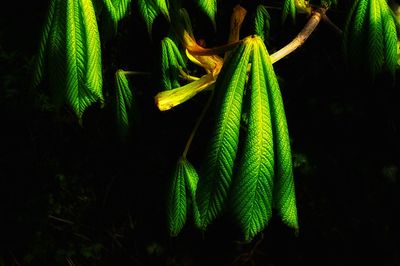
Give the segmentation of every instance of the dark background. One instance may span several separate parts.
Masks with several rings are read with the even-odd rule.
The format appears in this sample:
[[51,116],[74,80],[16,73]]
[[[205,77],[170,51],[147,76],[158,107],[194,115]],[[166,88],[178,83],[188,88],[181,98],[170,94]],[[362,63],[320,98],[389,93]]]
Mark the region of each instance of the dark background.
[[[241,235],[229,214],[222,216],[203,233],[196,230],[190,220],[177,238],[170,238],[166,229],[165,205],[166,189],[176,162],[182,151],[192,128],[207,98],[207,93],[201,94],[171,111],[160,113],[154,105],[153,96],[158,92],[156,79],[138,76],[130,79],[137,106],[137,120],[127,140],[121,141],[115,131],[113,74],[118,68],[156,73],[159,40],[164,36],[168,23],[162,18],[157,18],[151,40],[134,4],[131,15],[121,22],[116,37],[102,32],[105,108],[94,105],[86,111],[82,128],[67,107],[55,112],[45,83],[33,90],[29,85],[33,57],[37,50],[42,24],[46,15],[47,1],[31,1],[1,9],[0,23],[0,113],[1,117],[0,142],[0,265],[282,265],[363,265],[400,265],[398,221],[394,217],[399,213],[400,191],[400,125],[399,84],[393,86],[389,79],[381,77],[374,83],[353,78],[346,69],[341,50],[341,37],[323,22],[301,48],[273,66],[281,84],[292,145],[300,231],[298,237],[275,216],[265,230],[250,243],[241,243]],[[211,23],[190,1],[186,2],[195,30],[196,37],[205,39],[208,46],[223,44],[227,38],[232,2],[220,0],[217,21],[217,33],[213,31]],[[280,9],[269,9],[272,17],[271,38],[268,48],[271,53],[290,41],[302,28],[308,18],[299,16],[296,24],[280,24]],[[212,123],[212,113],[208,113],[200,128],[188,156],[196,168],[201,166]],[[328,11],[328,15],[342,30],[348,3]],[[242,31],[243,37],[251,33],[251,15],[257,2],[245,6],[249,12]]]

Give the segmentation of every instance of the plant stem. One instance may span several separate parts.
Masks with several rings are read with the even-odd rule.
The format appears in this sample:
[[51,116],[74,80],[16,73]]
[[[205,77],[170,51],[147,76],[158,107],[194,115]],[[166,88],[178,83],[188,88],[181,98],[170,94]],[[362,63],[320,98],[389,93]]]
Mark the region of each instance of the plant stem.
[[302,45],[303,45],[306,40],[316,28],[325,12],[326,12],[326,8],[320,8],[313,12],[310,18],[307,23],[297,36],[288,44],[270,56],[272,63],[274,63],[278,61],[286,56],[291,53]]
[[205,115],[212,101],[214,93],[214,90],[211,90],[210,95],[197,121],[191,133],[187,142],[184,150],[181,157],[186,158],[187,154],[189,150],[194,137]]
[[150,72],[146,72],[134,71],[126,71],[122,70],[123,72],[123,74],[128,75],[141,75],[150,76],[151,74]]

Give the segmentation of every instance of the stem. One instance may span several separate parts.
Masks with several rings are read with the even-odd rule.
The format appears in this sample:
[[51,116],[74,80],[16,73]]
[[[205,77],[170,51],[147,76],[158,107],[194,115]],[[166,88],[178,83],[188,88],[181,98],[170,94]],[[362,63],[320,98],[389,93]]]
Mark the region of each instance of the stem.
[[343,31],[335,24],[334,24],[326,14],[322,14],[322,17],[323,21],[327,23],[338,35],[342,35]]
[[185,159],[189,150],[194,137],[205,115],[212,101],[213,96],[214,94],[214,90],[212,90],[208,99],[205,106],[204,107],[191,133],[187,142],[184,150],[182,156]]
[[310,18],[307,23],[297,36],[288,44],[270,56],[272,63],[274,63],[278,61],[286,56],[291,53],[302,45],[303,45],[306,40],[316,28],[325,12],[326,12],[326,8],[320,8],[313,12],[312,16]]
[[151,73],[149,72],[132,71],[126,71],[122,70],[122,73],[126,75],[140,75],[151,76]]
[[221,54],[234,49],[234,48],[242,42],[240,39],[239,41],[212,48],[199,48],[193,49],[192,47],[188,47],[187,50],[193,55],[205,56],[210,55],[214,55]]

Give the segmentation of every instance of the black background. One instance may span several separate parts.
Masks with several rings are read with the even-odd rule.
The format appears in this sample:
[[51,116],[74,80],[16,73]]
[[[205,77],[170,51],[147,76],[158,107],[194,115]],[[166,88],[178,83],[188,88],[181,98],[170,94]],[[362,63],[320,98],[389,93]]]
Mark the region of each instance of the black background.
[[[46,83],[33,90],[29,85],[33,57],[37,50],[42,24],[46,15],[47,1],[32,1],[21,4],[16,2],[6,8],[1,8],[0,49],[0,113],[1,117],[0,142],[0,265],[234,265],[333,265],[400,265],[400,240],[396,216],[399,212],[400,193],[400,139],[399,84],[393,86],[389,79],[380,76],[375,83],[354,78],[346,69],[341,50],[341,37],[326,24],[322,23],[302,47],[274,65],[281,86],[292,144],[300,231],[298,237],[275,216],[265,230],[250,243],[242,243],[240,232],[228,214],[221,217],[203,233],[196,230],[190,220],[177,238],[169,238],[165,223],[165,201],[168,182],[192,128],[207,99],[207,93],[201,94],[171,111],[160,113],[152,101],[158,85],[154,77],[138,76],[130,79],[137,106],[137,120],[126,142],[119,140],[115,128],[113,74],[118,68],[156,73],[159,40],[165,35],[168,24],[163,18],[156,19],[151,40],[133,2],[131,15],[121,22],[117,36],[111,36],[102,31],[105,107],[101,108],[96,104],[87,110],[81,128],[67,106],[57,112],[52,109]],[[234,3],[221,0],[218,7],[217,32],[213,31],[211,23],[190,0],[186,2],[197,38],[205,39],[208,46],[223,44],[228,37],[229,18]],[[272,17],[271,38],[268,48],[271,53],[290,41],[301,29],[307,20],[306,16],[299,15],[296,24],[281,24],[279,9],[269,9]],[[195,138],[188,158],[197,167],[201,167],[213,120],[211,111],[206,117]],[[348,4],[343,2],[338,7],[328,11],[328,15],[342,30]],[[256,3],[244,5],[248,10],[242,37],[251,34],[251,15]],[[272,1],[271,6],[280,6]]]

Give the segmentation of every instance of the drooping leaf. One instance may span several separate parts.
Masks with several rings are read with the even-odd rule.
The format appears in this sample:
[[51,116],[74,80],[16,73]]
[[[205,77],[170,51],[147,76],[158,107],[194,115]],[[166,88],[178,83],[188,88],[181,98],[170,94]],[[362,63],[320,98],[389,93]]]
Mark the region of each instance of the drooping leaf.
[[154,22],[158,15],[163,14],[169,21],[169,14],[168,5],[166,0],[138,0],[138,9],[147,27],[149,35],[152,31],[152,26]]
[[56,0],[54,17],[49,35],[48,46],[48,56],[47,54],[48,65],[47,69],[49,78],[49,83],[52,94],[53,101],[56,107],[58,108],[63,105],[65,100],[67,64],[66,57],[66,12],[67,2],[65,1]]
[[121,19],[125,17],[125,16],[129,10],[129,7],[131,0],[103,0],[107,10],[112,19],[115,23],[118,23]]
[[121,136],[125,137],[128,132],[130,124],[129,123],[130,119],[129,114],[132,108],[133,100],[132,92],[129,86],[129,82],[123,70],[119,69],[115,74],[115,78],[117,107],[116,111],[118,127],[120,132]]
[[45,63],[48,48],[49,36],[53,27],[54,22],[54,15],[56,12],[57,0],[51,0],[50,3],[47,16],[42,31],[41,40],[40,40],[38,52],[35,58],[35,63],[33,75],[33,86],[35,87],[39,85],[43,78],[45,70],[45,66],[46,62]]
[[258,47],[262,44],[262,39],[257,37],[253,39],[254,45],[251,61],[251,65],[248,89],[246,96],[249,117],[247,129],[237,171],[232,190],[232,203],[233,211],[243,231],[246,240],[250,240],[266,226],[272,215],[273,181],[274,175],[274,144],[267,88],[268,83],[264,74],[264,69],[261,61],[260,50]]
[[397,67],[398,63],[397,62],[398,58],[397,53],[397,44],[398,40],[397,37],[396,24],[391,10],[386,1],[380,1],[381,11],[382,15],[383,23],[384,46],[385,62],[388,70],[393,77],[395,75],[395,71]]
[[170,186],[168,199],[167,206],[167,215],[169,231],[171,236],[177,236],[182,229],[186,222],[187,210],[186,192],[185,181],[185,169],[186,165],[184,160],[179,159],[177,163],[176,169]]
[[73,109],[80,121],[84,112],[90,105],[98,100],[102,101],[102,94],[101,89],[102,85],[100,47],[98,34],[96,20],[92,3],[88,0],[67,0],[67,7],[66,44],[67,65],[66,92],[66,99],[68,103]]
[[161,82],[162,90],[170,90],[175,88],[180,87],[179,78],[179,69],[186,68],[186,64],[178,48],[174,42],[169,37],[165,37],[161,43],[161,51],[162,49],[161,58]]
[[269,56],[266,48],[263,43],[259,47],[264,73],[267,83],[268,93],[268,97],[270,105],[271,119],[273,128],[274,142],[275,166],[273,205],[278,211],[284,223],[293,228],[298,229],[298,225],[296,201],[292,162],[291,147],[283,102],[278,82]]
[[198,2],[199,6],[204,13],[210,18],[215,28],[215,18],[217,11],[217,0],[198,0]]
[[155,2],[157,6],[160,11],[168,20],[170,19],[169,12],[168,2],[165,0],[154,0],[157,2]]
[[155,6],[154,0],[138,0],[138,9],[147,27],[148,33],[151,34],[152,30],[152,26],[154,21],[158,15],[159,15],[160,11],[156,5]]
[[191,203],[192,210],[194,223],[198,226],[201,224],[200,215],[196,199],[197,188],[199,177],[196,170],[195,169],[191,163],[185,158],[181,158],[184,170],[185,182],[186,187],[187,197],[187,201]]
[[[394,78],[394,73],[397,66],[396,53],[396,44],[397,40],[396,29],[396,24],[391,10],[385,0],[357,0],[354,4],[348,15],[344,31],[343,46],[347,61],[352,70],[363,74],[367,74],[369,78],[373,80],[376,75],[387,70]],[[365,75],[361,76],[365,79]]]
[[102,102],[104,101],[102,91],[102,86],[103,82],[102,77],[102,71],[101,50],[100,39],[96,17],[93,6],[91,0],[80,0],[82,16],[83,28],[85,39],[85,53],[87,56],[85,64],[86,71],[85,84],[90,91],[95,95],[96,99],[98,99]]
[[295,0],[285,0],[284,3],[282,14],[282,20],[284,23],[289,15],[291,17],[293,21],[295,21],[296,9]]
[[242,99],[247,73],[247,67],[251,50],[251,46],[246,42],[242,42],[233,52],[223,67],[217,80],[215,90],[222,94],[219,98],[215,129],[211,141],[210,147],[206,161],[205,177],[199,181],[198,205],[201,217],[202,229],[205,229],[220,213],[225,205],[230,187],[239,139],[239,133],[242,104]]
[[383,27],[383,23],[381,15],[381,11],[379,3],[380,0],[369,0],[369,7],[368,44],[368,65],[371,69],[371,73],[374,77],[382,69],[384,62],[384,48]]
[[261,5],[257,6],[257,7],[254,19],[254,31],[256,35],[260,36],[263,41],[267,41],[269,37],[270,25],[270,20],[271,18],[265,6]]

